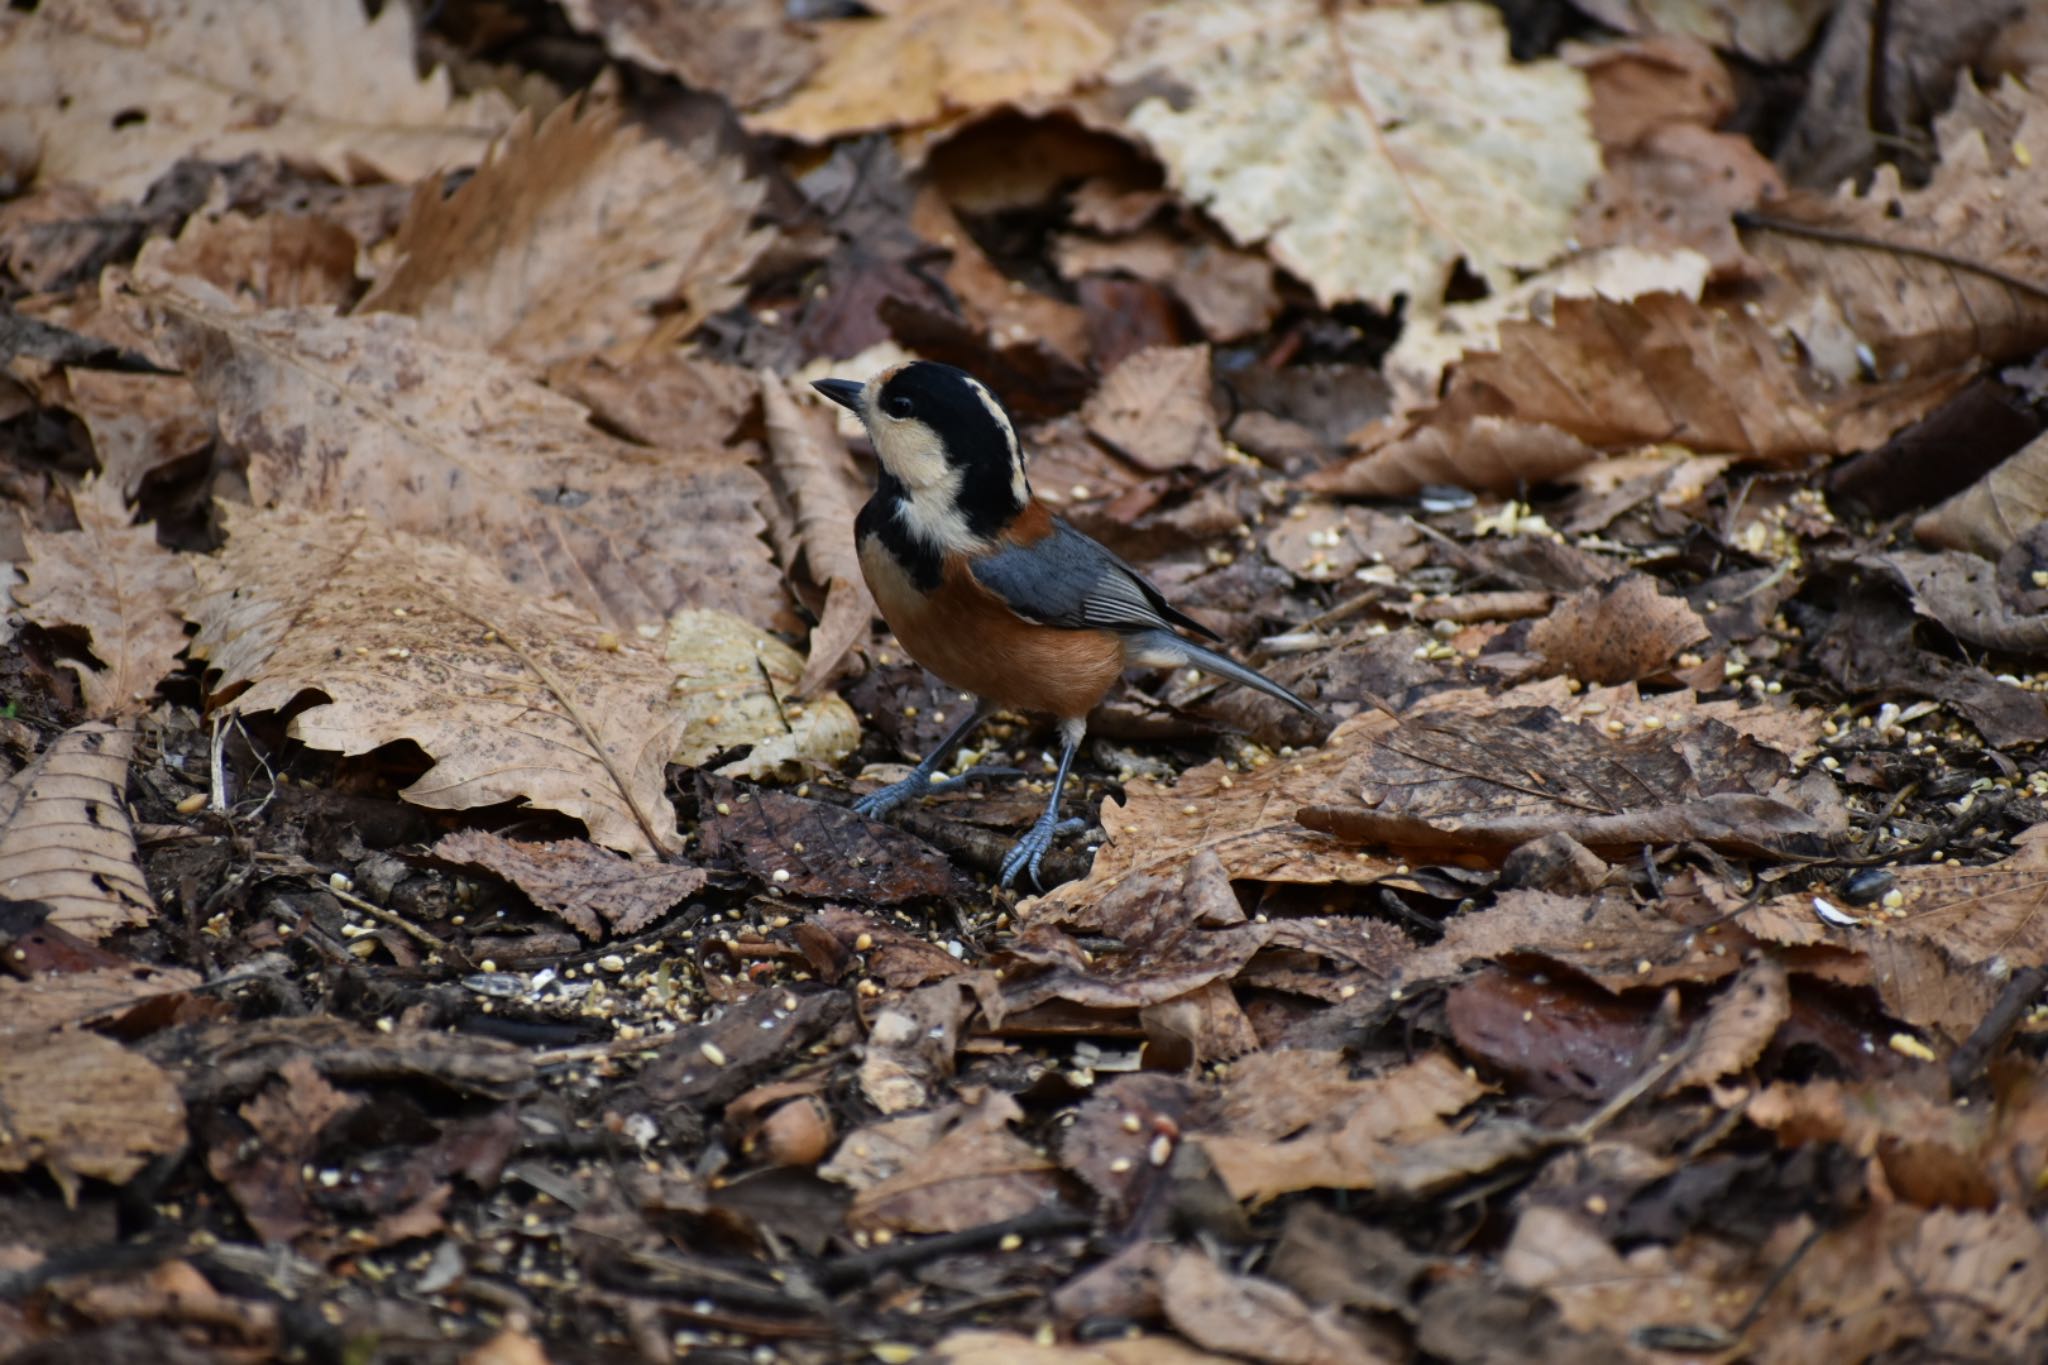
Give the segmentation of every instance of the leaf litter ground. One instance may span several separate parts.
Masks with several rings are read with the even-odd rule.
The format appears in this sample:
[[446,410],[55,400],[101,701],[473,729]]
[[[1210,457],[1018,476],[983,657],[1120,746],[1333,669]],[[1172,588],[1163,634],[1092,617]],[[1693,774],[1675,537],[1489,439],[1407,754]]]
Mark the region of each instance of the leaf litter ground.
[[[286,24],[237,25],[206,0],[46,1],[0,19],[0,454],[10,579],[0,835],[0,1358],[515,1362],[690,1359],[1008,1362],[2038,1359],[2048,1347],[2048,870],[2048,544],[2042,525],[2048,113],[2039,17],[1991,4],[1713,6],[1651,22],[1627,6],[1511,29],[1491,7],[908,1],[787,18],[782,6],[384,6],[293,0]],[[872,823],[846,807],[924,752],[970,704],[907,660],[873,620],[850,534],[873,457],[807,390],[913,354],[973,369],[1020,418],[1038,497],[1128,558],[1335,725],[1190,675],[1139,677],[1097,711],[1072,809],[1092,827],[1049,857],[1044,895],[996,894],[989,876],[1043,799],[1048,737],[1031,717],[998,716],[959,761],[1024,768]],[[1876,73],[1874,139],[1829,113]]]

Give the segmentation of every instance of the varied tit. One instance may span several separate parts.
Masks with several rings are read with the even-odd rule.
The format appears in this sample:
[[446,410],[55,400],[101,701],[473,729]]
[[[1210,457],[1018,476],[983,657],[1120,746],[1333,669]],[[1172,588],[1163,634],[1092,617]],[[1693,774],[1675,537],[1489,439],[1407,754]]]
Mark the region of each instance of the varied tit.
[[940,786],[931,779],[944,757],[994,708],[1051,713],[1063,744],[1045,811],[1004,860],[1000,880],[1005,887],[1027,868],[1035,885],[1042,859],[1056,837],[1087,822],[1062,825],[1057,816],[1063,787],[1091,712],[1127,667],[1194,667],[1271,695],[1322,721],[1321,713],[1286,688],[1177,632],[1221,638],[1169,604],[1154,586],[1116,555],[1033,500],[1015,427],[999,401],[977,380],[950,366],[916,360],[887,369],[866,382],[819,380],[814,387],[861,418],[882,466],[875,493],[856,517],[856,539],[864,577],[883,616],[907,653],[947,683],[977,697],[976,707],[906,777],[859,800],[854,809],[871,818]]

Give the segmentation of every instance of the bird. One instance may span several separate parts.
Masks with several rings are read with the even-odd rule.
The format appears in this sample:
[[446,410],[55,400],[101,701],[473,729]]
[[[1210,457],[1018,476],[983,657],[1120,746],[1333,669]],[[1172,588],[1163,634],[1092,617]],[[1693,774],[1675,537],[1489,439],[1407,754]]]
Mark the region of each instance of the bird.
[[863,575],[882,616],[909,655],[949,685],[976,697],[974,708],[905,777],[857,800],[855,813],[873,819],[908,801],[977,777],[1017,775],[1013,770],[980,768],[941,783],[932,779],[945,757],[995,709],[1044,713],[1054,717],[1062,747],[1046,808],[1000,865],[1000,885],[1007,888],[1025,871],[1038,887],[1041,862],[1057,838],[1088,823],[1058,819],[1061,797],[1091,712],[1128,667],[1193,667],[1278,699],[1329,726],[1317,708],[1277,682],[1188,637],[1188,632],[1221,644],[1221,637],[1175,607],[1137,569],[1034,499],[1015,423],[992,391],[961,368],[915,359],[886,368],[864,381],[831,378],[814,381],[815,390],[860,418],[881,466],[874,493],[855,517],[855,538]]

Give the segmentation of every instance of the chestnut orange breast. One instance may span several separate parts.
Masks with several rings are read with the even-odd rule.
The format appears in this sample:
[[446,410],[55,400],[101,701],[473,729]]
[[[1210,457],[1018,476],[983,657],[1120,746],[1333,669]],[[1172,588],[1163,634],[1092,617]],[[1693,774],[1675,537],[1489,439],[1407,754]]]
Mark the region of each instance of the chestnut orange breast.
[[1123,639],[1109,631],[1064,629],[1027,622],[975,580],[960,557],[947,555],[937,588],[921,593],[877,536],[867,536],[858,546],[863,572],[876,603],[903,647],[921,664],[949,684],[1001,707],[1048,713],[1064,719],[1085,716],[1116,682],[1124,667]]

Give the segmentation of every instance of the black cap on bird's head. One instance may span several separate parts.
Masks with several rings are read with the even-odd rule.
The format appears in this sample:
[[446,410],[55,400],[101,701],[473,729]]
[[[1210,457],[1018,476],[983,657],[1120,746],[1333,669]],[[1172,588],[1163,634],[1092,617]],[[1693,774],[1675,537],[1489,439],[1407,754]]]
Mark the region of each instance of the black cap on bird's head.
[[886,477],[904,490],[909,517],[928,538],[943,543],[985,540],[1003,528],[1028,502],[1030,495],[1021,448],[1011,418],[993,394],[965,371],[933,362],[914,361],[887,368],[864,383],[841,379],[815,381],[815,389],[858,415],[869,434]]

